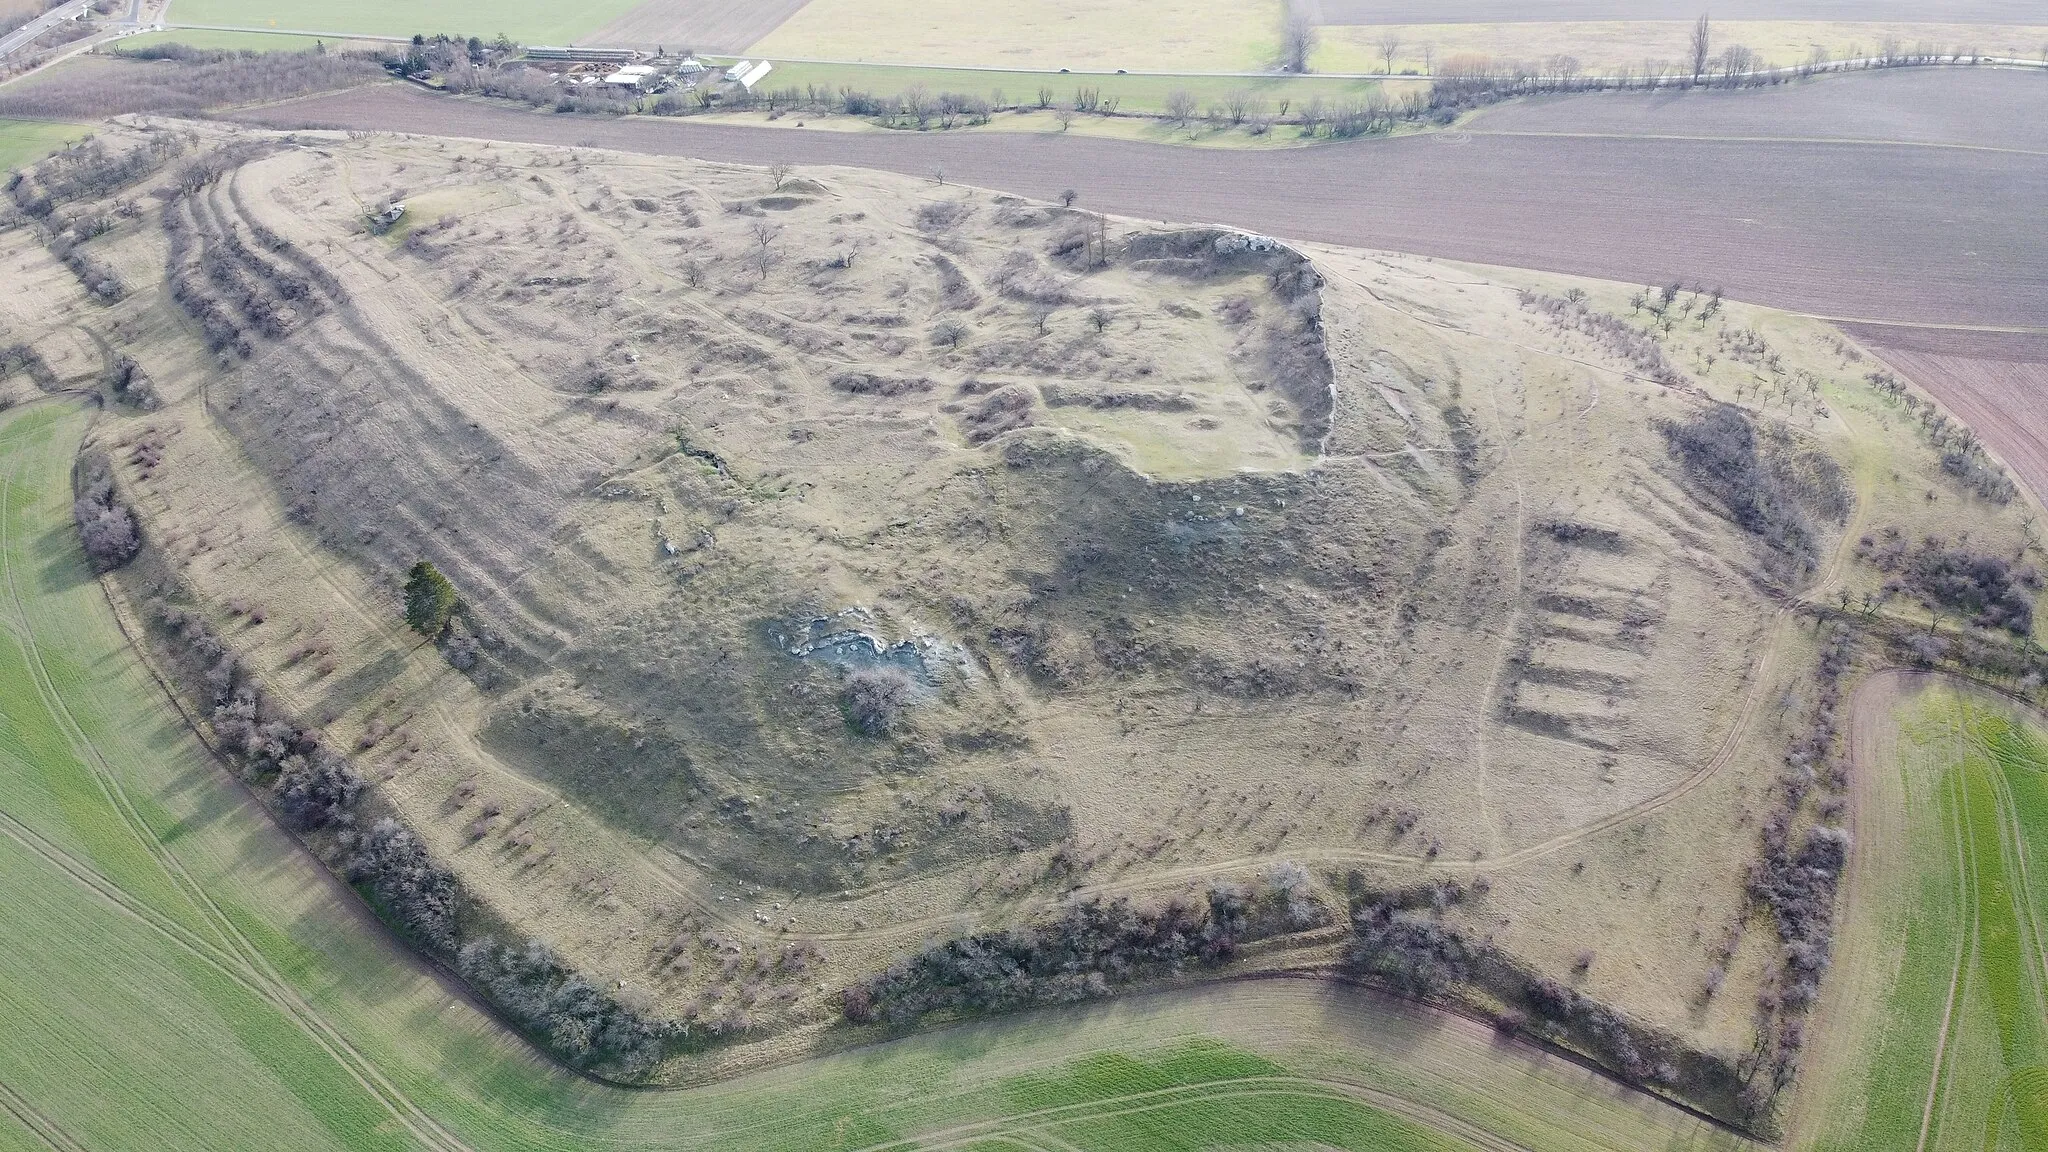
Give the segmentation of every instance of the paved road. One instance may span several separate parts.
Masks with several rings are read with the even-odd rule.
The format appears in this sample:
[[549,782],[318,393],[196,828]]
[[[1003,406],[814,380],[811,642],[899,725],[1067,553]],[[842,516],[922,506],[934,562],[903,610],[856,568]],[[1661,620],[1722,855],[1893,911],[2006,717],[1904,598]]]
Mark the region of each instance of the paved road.
[[88,8],[90,0],[75,0],[48,12],[0,39],[0,58],[4,58],[26,45],[62,21],[76,17]]
[[[1682,139],[1621,135],[1528,136],[1452,134],[1354,142],[1286,151],[1219,151],[1073,136],[953,132],[828,133],[683,120],[610,120],[539,113],[383,86],[244,112],[242,119],[277,126],[403,131],[607,148],[741,162],[851,165],[927,175],[1044,198],[1076,188],[1082,205],[1138,218],[1217,222],[1292,238],[1645,282],[1683,280],[1721,286],[1737,298],[1822,315],[1930,324],[2034,327],[2048,324],[2048,227],[2042,227],[2041,205],[2048,202],[2048,155],[1974,148],[1806,139]],[[1968,87],[1976,73],[1953,73],[1953,83]]]

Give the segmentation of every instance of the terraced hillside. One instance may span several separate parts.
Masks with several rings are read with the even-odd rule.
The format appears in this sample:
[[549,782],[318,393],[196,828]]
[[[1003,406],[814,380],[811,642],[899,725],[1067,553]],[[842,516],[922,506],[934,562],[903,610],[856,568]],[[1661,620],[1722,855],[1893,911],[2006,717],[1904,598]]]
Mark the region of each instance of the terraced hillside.
[[200,747],[131,647],[67,526],[71,467],[93,412],[69,399],[17,407],[0,424],[0,866],[10,897],[0,908],[12,1043],[0,1047],[0,1143],[39,1148],[771,1148],[956,1147],[973,1139],[1107,1149],[1198,1142],[1220,1129],[1350,1148],[1738,1148],[1742,1142],[1642,1093],[1616,1092],[1573,1062],[1498,1040],[1489,1028],[1371,993],[1298,981],[1264,981],[1065,1010],[906,1040],[699,1089],[626,1092],[575,1078],[538,1057],[394,939]]

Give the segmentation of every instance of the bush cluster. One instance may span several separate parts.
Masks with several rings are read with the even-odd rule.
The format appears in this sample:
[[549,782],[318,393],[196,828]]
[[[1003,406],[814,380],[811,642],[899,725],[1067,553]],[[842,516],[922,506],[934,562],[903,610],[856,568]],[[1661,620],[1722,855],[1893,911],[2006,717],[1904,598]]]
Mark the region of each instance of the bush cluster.
[[1783,431],[1760,432],[1740,407],[1718,403],[1687,420],[1666,422],[1660,426],[1668,446],[1690,481],[1724,509],[1733,521],[1766,547],[1770,575],[1789,582],[1811,574],[1818,562],[1820,540],[1813,517],[1837,520],[1846,515],[1849,500],[1837,465],[1820,451],[1800,451]]
[[111,465],[105,454],[94,451],[82,455],[77,465],[78,473],[73,511],[83,549],[95,571],[104,572],[119,568],[133,559],[141,547],[140,533],[132,513],[119,502],[114,487]]
[[1816,782],[1830,795],[1820,808],[1823,818],[1840,812],[1840,794],[1848,784],[1845,766],[1837,751],[1841,682],[1852,660],[1851,632],[1838,626],[1825,637],[1816,673],[1817,695],[1805,728],[1787,750],[1778,807],[1764,823],[1759,856],[1749,869],[1745,889],[1755,905],[1769,913],[1781,947],[1779,961],[1758,1005],[1763,1015],[1762,1037],[1740,1097],[1741,1112],[1753,1122],[1767,1117],[1777,1097],[1796,1078],[1803,1041],[1803,1017],[1817,998],[1820,980],[1831,960],[1840,876],[1847,863],[1848,833],[1828,823],[1814,823],[1796,837],[1793,831]]
[[146,411],[153,410],[159,406],[161,399],[151,378],[132,357],[121,354],[109,365],[104,378],[106,384],[118,399]]
[[80,246],[80,238],[71,232],[46,232],[44,236],[45,246],[79,281],[94,302],[105,305],[118,302],[128,294],[126,285],[112,268],[83,251]]
[[44,357],[31,345],[25,342],[0,347],[0,380],[17,372],[25,373],[38,387],[47,388],[56,385],[57,377]]
[[194,228],[181,205],[167,203],[161,215],[168,243],[166,262],[172,297],[201,328],[209,351],[230,353],[246,358],[253,353],[253,344],[231,314],[209,290],[193,269]]
[[1144,978],[1177,973],[1190,966],[1216,967],[1230,960],[1245,942],[1322,925],[1329,916],[1307,887],[1305,872],[1283,865],[1254,887],[1219,883],[1202,899],[1171,897],[1143,905],[1126,898],[1091,898],[1070,902],[1052,922],[972,935],[932,945],[842,994],[842,1011],[850,1021],[905,1024],[935,1012],[978,1014],[1105,997]]
[[661,1059],[670,1028],[631,1009],[565,964],[538,939],[515,947],[485,936],[464,944],[457,954],[457,969],[473,986],[532,1033],[545,1037],[548,1045],[575,1067],[601,1067],[624,1078],[640,1078],[652,1071]]
[[2032,635],[2035,598],[2044,580],[2036,568],[2001,556],[1977,552],[1935,536],[1925,537],[1917,548],[1908,549],[1899,530],[1889,527],[1879,540],[1865,535],[1857,545],[1857,554],[1894,578],[1885,585],[1887,594],[1910,590],[1931,609],[1951,609],[1964,615],[1976,626],[1988,629],[2003,629],[2020,638]]
[[879,666],[855,670],[846,679],[842,692],[842,702],[848,720],[858,731],[870,736],[886,735],[901,722],[903,715],[914,702],[915,689],[910,676],[896,667]]

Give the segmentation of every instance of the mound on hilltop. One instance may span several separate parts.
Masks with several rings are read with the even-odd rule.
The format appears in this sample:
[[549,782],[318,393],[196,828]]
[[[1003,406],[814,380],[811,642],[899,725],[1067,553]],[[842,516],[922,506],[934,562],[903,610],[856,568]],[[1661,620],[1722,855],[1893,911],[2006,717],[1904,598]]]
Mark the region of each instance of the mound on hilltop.
[[[85,323],[120,344],[123,373],[88,341],[37,338],[39,381],[147,380],[148,407],[117,390],[106,442],[147,547],[121,580],[181,605],[303,731],[351,754],[370,800],[405,826],[489,923],[546,942],[550,977],[680,1024],[674,1051],[740,1061],[841,1014],[841,990],[886,972],[948,971],[982,939],[1120,965],[1119,918],[1163,933],[1145,956],[1232,964],[1253,937],[1270,964],[1331,960],[1345,884],[1400,886],[1433,876],[1491,881],[1435,906],[1512,972],[1577,973],[1591,994],[1707,1053],[1741,1054],[1753,1023],[1743,996],[1673,994],[1707,979],[1762,987],[1775,952],[1742,940],[1753,813],[1794,721],[1759,714],[1812,669],[1784,600],[1825,578],[1855,507],[1832,455],[1851,432],[1814,389],[1744,400],[1748,356],[1833,373],[1823,334],[1714,309],[1658,331],[1612,285],[1551,299],[1544,283],[1401,257],[1301,248],[1221,229],[1149,227],[969,189],[840,170],[780,183],[750,168],[427,139],[236,133],[210,126],[122,125],[95,144],[115,186],[52,195],[59,167],[24,180],[45,226],[0,237],[26,274],[0,302],[9,329],[110,275],[128,289]],[[454,588],[446,626],[425,643],[403,618],[406,575],[425,561]],[[1022,1004],[1028,995],[889,987],[907,1005]],[[1091,924],[1088,948],[1029,933],[1059,907]],[[1094,996],[1146,964],[1095,981],[1048,977],[1044,986]],[[890,967],[935,938],[947,963]]]

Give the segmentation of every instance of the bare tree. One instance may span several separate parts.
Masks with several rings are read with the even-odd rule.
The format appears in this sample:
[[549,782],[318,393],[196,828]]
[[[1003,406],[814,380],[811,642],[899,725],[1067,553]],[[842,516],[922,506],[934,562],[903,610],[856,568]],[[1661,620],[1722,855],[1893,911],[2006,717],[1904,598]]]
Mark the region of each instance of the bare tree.
[[1389,29],[1380,36],[1376,44],[1384,62],[1384,71],[1388,74],[1392,74],[1394,69],[1394,59],[1403,43],[1397,31]]
[[1434,46],[1426,42],[1417,47],[1423,62],[1423,71],[1425,75],[1434,75]]
[[775,245],[782,226],[763,220],[755,220],[751,226],[751,233],[756,245],[749,257],[749,262],[764,280],[776,260]]
[[773,189],[779,191],[789,179],[792,173],[792,166],[786,162],[779,162],[770,165],[767,170],[772,182]]
[[1183,126],[1196,114],[1197,104],[1195,96],[1187,89],[1175,89],[1168,94],[1165,101],[1165,108],[1168,118]]
[[1061,192],[1059,198],[1062,206],[1070,208],[1076,201],[1079,197],[1078,191],[1072,188],[1067,188]]
[[1060,125],[1063,132],[1069,129],[1076,116],[1076,108],[1070,103],[1061,103],[1054,108],[1053,113],[1055,119]]
[[1318,33],[1312,21],[1290,4],[1282,32],[1282,70],[1297,73],[1307,73],[1310,69],[1310,59],[1317,45]]
[[1691,34],[1690,47],[1692,66],[1691,74],[1693,83],[1699,83],[1706,69],[1711,49],[1711,34],[1709,16],[1703,13],[1698,19]]

